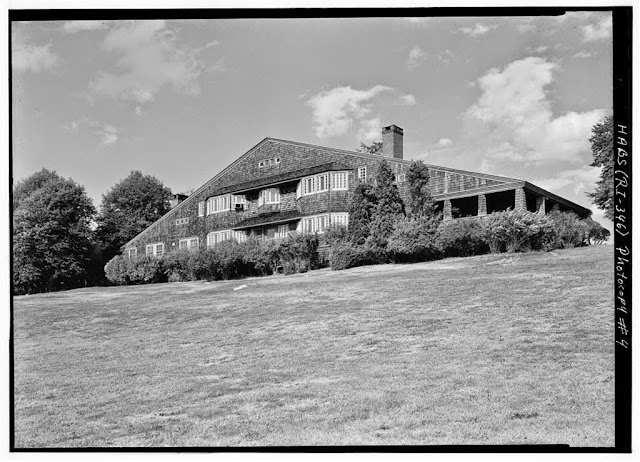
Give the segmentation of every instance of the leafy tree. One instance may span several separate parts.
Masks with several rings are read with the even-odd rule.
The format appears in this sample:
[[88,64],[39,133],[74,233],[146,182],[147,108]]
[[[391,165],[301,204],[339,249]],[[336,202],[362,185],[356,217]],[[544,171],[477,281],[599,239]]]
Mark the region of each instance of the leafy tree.
[[382,149],[383,145],[382,142],[374,142],[370,145],[367,145],[361,142],[360,146],[358,149],[359,152],[365,152],[371,154],[382,155]]
[[97,219],[98,225],[96,231],[97,239],[103,247],[103,257],[106,262],[120,252],[120,247],[137,235],[170,210],[169,200],[171,196],[171,190],[163,185],[161,181],[150,175],[144,175],[139,171],[132,171],[129,176],[115,185],[103,196],[100,213]]
[[349,204],[349,220],[348,229],[349,241],[356,245],[363,245],[370,234],[370,227],[371,221],[377,201],[374,188],[371,183],[359,182],[355,188]]
[[431,217],[435,215],[435,207],[433,202],[429,185],[429,171],[427,166],[421,161],[411,161],[407,174],[408,191],[409,193],[408,202],[408,215],[414,217]]
[[18,294],[58,290],[87,285],[87,269],[92,257],[92,250],[90,222],[96,211],[84,188],[70,179],[64,179],[55,172],[43,169],[17,184],[14,189],[13,206],[13,291]]
[[590,140],[593,157],[593,161],[590,165],[594,167],[602,167],[599,180],[596,183],[596,188],[594,192],[587,193],[597,207],[603,210],[606,218],[613,220],[614,210],[614,163],[613,140],[613,116],[607,116],[603,121],[595,125],[592,129],[592,136]]
[[382,248],[386,247],[388,237],[392,234],[395,223],[398,219],[405,216],[404,205],[397,186],[394,182],[395,177],[387,162],[383,159],[380,163],[376,176],[375,187],[374,191],[377,201],[374,208],[370,226],[371,234],[370,238],[374,246]]

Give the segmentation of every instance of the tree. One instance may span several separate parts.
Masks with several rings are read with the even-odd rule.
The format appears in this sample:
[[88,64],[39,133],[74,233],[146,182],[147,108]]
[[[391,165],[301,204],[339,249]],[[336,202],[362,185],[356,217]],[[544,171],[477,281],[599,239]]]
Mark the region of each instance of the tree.
[[435,215],[435,209],[429,185],[429,171],[427,166],[421,161],[411,161],[407,174],[408,191],[409,193],[408,202],[408,215],[414,217],[431,217]]
[[120,252],[120,247],[137,235],[170,210],[169,200],[171,196],[171,190],[163,185],[161,181],[150,175],[144,175],[139,171],[132,171],[129,176],[112,187],[107,193],[103,195],[100,213],[97,219],[98,225],[96,231],[97,239],[103,247],[103,261],[108,261]]
[[87,270],[92,254],[92,248],[90,223],[96,211],[84,188],[70,179],[64,179],[55,172],[43,169],[17,184],[14,189],[13,208],[13,291],[18,294],[58,290],[87,285]]
[[405,216],[404,205],[397,186],[394,182],[395,177],[387,162],[383,159],[380,163],[376,176],[375,187],[374,191],[377,201],[374,208],[370,226],[371,234],[370,238],[374,246],[382,248],[386,247],[388,237],[392,234],[395,223],[398,219]]
[[603,121],[595,125],[592,129],[592,136],[590,140],[593,157],[593,162],[589,165],[601,168],[600,177],[596,184],[596,188],[594,192],[587,193],[597,207],[603,210],[606,218],[613,220],[614,210],[614,162],[613,139],[613,116],[606,116]]
[[359,152],[366,152],[370,154],[381,155],[382,155],[382,149],[383,145],[382,142],[374,142],[370,145],[369,146],[361,142],[360,146],[358,149]]
[[377,199],[375,195],[374,187],[371,183],[359,182],[356,186],[353,194],[349,203],[349,215],[348,234],[350,242],[356,245],[363,245],[370,234],[370,225]]

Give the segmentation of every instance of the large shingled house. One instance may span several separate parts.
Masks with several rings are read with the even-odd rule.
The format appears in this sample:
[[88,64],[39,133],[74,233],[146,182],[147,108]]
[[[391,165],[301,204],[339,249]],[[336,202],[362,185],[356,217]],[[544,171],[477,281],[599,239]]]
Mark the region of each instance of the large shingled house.
[[[124,255],[132,256],[144,254],[158,256],[175,249],[209,247],[228,239],[245,240],[250,236],[266,239],[282,238],[292,231],[308,233],[320,232],[331,224],[348,224],[348,205],[350,195],[357,183],[373,177],[383,157],[396,174],[396,180],[402,195],[406,198],[406,173],[411,161],[403,159],[403,129],[394,125],[382,128],[382,156],[266,137],[188,197],[176,195],[169,212],[123,246]],[[574,212],[582,218],[591,215],[589,210],[523,180],[432,165],[428,165],[432,195],[437,206],[442,210],[444,219],[472,216],[481,216],[509,208],[544,213],[554,209]]]

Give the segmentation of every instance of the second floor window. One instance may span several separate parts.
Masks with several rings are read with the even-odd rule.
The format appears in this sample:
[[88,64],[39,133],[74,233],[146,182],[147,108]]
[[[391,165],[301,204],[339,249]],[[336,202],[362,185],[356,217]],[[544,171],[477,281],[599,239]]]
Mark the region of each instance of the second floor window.
[[197,249],[199,246],[199,241],[198,237],[191,237],[193,238],[180,239],[179,242],[179,248],[180,250],[189,249]]
[[259,205],[268,204],[276,204],[280,203],[280,194],[278,188],[269,188],[261,191],[259,198]]
[[223,195],[221,196],[215,196],[208,199],[206,203],[207,215],[224,211],[230,210],[231,200],[230,195]]

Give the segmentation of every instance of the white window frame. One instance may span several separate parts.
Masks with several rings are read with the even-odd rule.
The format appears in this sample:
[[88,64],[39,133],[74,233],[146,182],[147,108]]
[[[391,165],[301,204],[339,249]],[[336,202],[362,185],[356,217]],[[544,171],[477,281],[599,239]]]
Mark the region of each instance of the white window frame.
[[186,217],[182,218],[176,219],[176,224],[177,226],[184,225],[189,223],[189,217]]
[[240,243],[242,242],[246,242],[247,238],[247,236],[246,232],[241,230],[239,231],[232,230],[231,234],[232,238],[233,239]]
[[138,257],[137,256],[137,248],[135,247],[125,248],[125,254],[126,258],[130,259]]
[[224,194],[226,195],[213,196],[207,199],[207,215],[223,212],[231,210],[231,199],[230,194]]
[[[323,173],[317,175],[305,177],[301,179],[301,188],[300,195],[304,196],[321,193],[329,191],[330,185],[329,180],[330,182],[331,177],[329,173]],[[324,184],[324,188],[320,190],[322,182]]]
[[282,224],[278,225],[277,230],[275,235],[275,239],[283,239],[289,236],[290,230],[289,224]]
[[205,214],[205,201],[199,201],[198,204],[198,215],[199,217],[203,217]]
[[367,167],[365,166],[360,166],[362,167],[358,167],[358,179],[363,182],[366,182],[367,176]]
[[399,183],[404,183],[406,180],[406,174],[404,173],[400,173],[396,175],[396,183],[401,184]]
[[211,232],[207,234],[207,248],[211,248],[220,243],[224,241],[230,240],[232,237],[232,231],[228,229],[226,230],[220,230]]
[[299,229],[304,233],[316,233],[321,234],[332,225],[336,224],[337,225],[348,226],[349,218],[349,214],[346,212],[341,212],[337,213],[328,213],[304,217],[301,220],[302,225]]
[[267,188],[260,191],[259,205],[268,204],[279,204],[281,199],[280,194],[279,188]]
[[147,256],[160,257],[164,254],[164,243],[151,243],[146,245],[145,249],[145,253]]
[[348,172],[332,172],[332,181],[331,186],[332,190],[348,190]]
[[179,243],[178,248],[181,250],[194,250],[199,248],[199,239],[196,235],[195,237],[191,237],[182,239],[179,240]]

